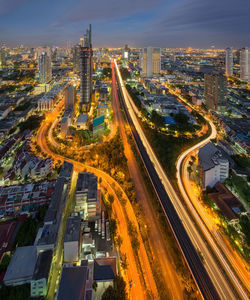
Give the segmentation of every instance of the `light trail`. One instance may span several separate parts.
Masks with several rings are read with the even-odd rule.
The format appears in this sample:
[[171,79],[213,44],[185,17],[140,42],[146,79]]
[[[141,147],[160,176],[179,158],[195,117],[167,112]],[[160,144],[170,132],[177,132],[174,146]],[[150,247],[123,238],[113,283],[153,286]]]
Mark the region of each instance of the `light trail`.
[[[205,261],[205,266],[210,278],[219,294],[221,299],[237,299],[229,283],[223,274],[215,259],[206,243],[190,217],[186,211],[186,209],[174,190],[172,185],[166,175],[142,130],[136,115],[138,111],[128,93],[123,83],[117,64],[115,63],[118,77],[126,106],[130,116],[151,161],[169,197],[191,240],[194,246],[201,251]],[[233,277],[233,282],[237,289],[243,299],[249,299],[232,272],[228,273]],[[193,274],[192,266],[189,266],[197,283],[197,274]],[[198,225],[204,225],[198,215]],[[231,271],[227,263],[222,260],[227,266],[229,271]],[[220,255],[218,259],[224,259]]]

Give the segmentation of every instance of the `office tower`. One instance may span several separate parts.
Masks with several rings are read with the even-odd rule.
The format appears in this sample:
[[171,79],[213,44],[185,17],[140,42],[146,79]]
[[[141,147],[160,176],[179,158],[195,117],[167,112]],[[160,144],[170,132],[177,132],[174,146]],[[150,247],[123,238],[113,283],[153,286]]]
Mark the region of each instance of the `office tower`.
[[245,47],[240,50],[240,79],[245,82],[248,82],[249,80],[249,59],[248,55],[249,55],[247,46]]
[[129,59],[130,51],[130,50],[127,44],[126,44],[123,51],[123,58],[125,59]]
[[2,70],[6,65],[6,55],[5,50],[2,46],[0,49],[0,70]]
[[82,38],[84,37],[80,38],[79,45],[82,47],[84,47],[84,38]]
[[222,112],[226,106],[227,86],[227,82],[226,77],[218,73],[215,72],[211,74],[205,74],[204,93],[205,99],[205,103],[206,105],[209,109],[217,111]]
[[80,47],[80,112],[88,112],[90,107],[91,98],[92,90],[92,79],[93,59],[93,55],[91,37],[91,24],[84,35],[84,47]]
[[161,52],[160,48],[147,47],[142,49],[140,60],[141,60],[142,75],[146,77],[151,77],[154,75],[158,75],[160,74],[161,66]]
[[40,55],[39,60],[39,82],[43,84],[46,83],[48,83],[52,78],[52,69],[50,56],[45,52],[44,52]]
[[51,59],[54,63],[55,62],[57,61],[57,57],[58,53],[57,54],[57,49],[54,45],[51,51]]
[[73,85],[69,85],[65,90],[65,110],[69,108],[74,109],[75,100],[76,96],[76,91],[74,86]]
[[226,76],[232,76],[233,74],[233,51],[232,47],[228,47],[227,49],[226,47],[226,53],[225,68],[225,72]]
[[80,52],[81,48],[80,45],[76,45],[73,50],[73,71],[78,74],[80,73]]
[[45,46],[43,47],[39,46],[38,48],[37,46],[37,56],[38,60],[39,58],[42,54],[42,53],[46,53],[50,58],[51,56],[51,50],[49,46]]
[[240,65],[240,49],[238,50],[236,50],[234,56],[234,64]]

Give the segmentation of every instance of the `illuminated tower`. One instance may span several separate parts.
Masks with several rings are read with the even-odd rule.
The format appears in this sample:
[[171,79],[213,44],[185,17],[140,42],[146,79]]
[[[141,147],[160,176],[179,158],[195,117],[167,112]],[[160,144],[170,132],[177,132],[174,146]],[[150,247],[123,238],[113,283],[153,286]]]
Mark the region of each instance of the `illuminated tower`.
[[226,48],[226,55],[225,68],[225,72],[226,76],[232,76],[233,74],[233,50],[231,46],[230,48]]
[[50,56],[45,52],[44,52],[40,55],[39,60],[39,82],[43,84],[46,83],[48,83],[52,78],[52,69]]
[[222,112],[226,106],[227,86],[227,82],[226,77],[220,74],[213,72],[215,73],[209,74],[205,74],[204,87],[205,104],[209,109]]
[[91,24],[84,35],[84,47],[80,47],[80,112],[88,112],[90,107],[91,98],[92,92],[92,81],[93,59],[93,55],[91,38]]
[[161,52],[160,48],[147,47],[142,49],[141,56],[140,61],[141,59],[141,64],[142,72],[143,76],[147,77],[151,77],[154,75],[158,75],[160,74],[161,66]]
[[249,80],[249,59],[248,55],[249,55],[247,46],[245,47],[240,50],[240,79],[245,82],[248,82]]

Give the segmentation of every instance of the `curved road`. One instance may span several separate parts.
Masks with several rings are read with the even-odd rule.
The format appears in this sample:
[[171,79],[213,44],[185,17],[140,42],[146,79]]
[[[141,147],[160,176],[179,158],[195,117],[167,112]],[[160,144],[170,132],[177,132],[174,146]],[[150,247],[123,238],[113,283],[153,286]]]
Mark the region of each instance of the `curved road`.
[[[131,299],[136,300],[146,299],[146,291],[141,284],[140,275],[137,269],[137,264],[134,255],[127,229],[127,220],[123,212],[123,210],[118,200],[118,202],[113,203],[116,214],[119,220],[118,228],[119,226],[121,236],[123,240],[122,247],[123,252],[127,254],[128,264],[127,274],[128,280],[133,283],[129,291]],[[46,142],[45,134],[51,124],[51,121],[59,115],[61,109],[57,108],[51,113],[50,113],[39,129],[37,136],[37,142],[42,151],[53,157],[53,159],[62,161],[66,160],[72,163],[76,172],[82,172],[87,169],[88,171],[93,173],[97,176],[102,178],[109,190],[115,194],[112,187],[112,184],[118,185],[116,181],[106,173],[102,171],[57,154],[53,153],[49,148]],[[151,290],[154,299],[158,299],[158,294],[146,252],[141,236],[139,232],[139,228],[131,205],[128,199],[127,200],[126,207],[129,217],[136,227],[138,234],[138,238],[140,245],[139,251],[141,258],[142,267],[145,277],[146,284],[149,291]],[[126,193],[122,196],[126,197]],[[120,186],[118,187],[122,190]]]
[[[236,298],[229,284],[225,279],[213,256],[211,254],[207,246],[189,215],[188,215],[182,202],[176,193],[161,166],[144,133],[137,119],[137,115],[138,111],[128,93],[123,83],[117,64],[116,69],[127,112],[130,119],[130,124],[133,129],[133,133],[144,163],[144,164],[154,186],[160,202],[174,233],[193,276],[201,293],[205,299],[234,299]],[[206,259],[211,261],[209,270],[206,271],[193,245],[201,249],[203,254],[205,253]]]
[[[203,222],[203,221],[208,225],[207,217],[203,215],[206,214],[201,211],[202,219],[194,207],[188,195],[189,192],[185,189],[182,175],[184,170],[182,168],[185,158],[191,154],[192,152],[197,150],[209,142],[211,139],[216,138],[217,134],[216,129],[213,123],[207,118],[206,119],[210,125],[212,130],[210,136],[203,141],[197,144],[183,152],[179,157],[176,165],[177,169],[177,180],[179,188],[184,199],[197,224],[198,224],[213,250],[226,272],[238,293],[242,299],[248,299],[248,296],[242,286],[238,279],[235,275],[230,266],[224,257],[219,248],[214,241],[215,238],[221,246],[222,244],[224,251],[226,247],[221,239],[213,231],[213,237]],[[235,269],[244,282],[249,286],[249,278],[250,277],[246,278],[246,274],[241,272],[237,263],[233,257],[228,250],[225,252],[231,264],[233,264]],[[210,261],[205,261],[205,267],[209,268]]]

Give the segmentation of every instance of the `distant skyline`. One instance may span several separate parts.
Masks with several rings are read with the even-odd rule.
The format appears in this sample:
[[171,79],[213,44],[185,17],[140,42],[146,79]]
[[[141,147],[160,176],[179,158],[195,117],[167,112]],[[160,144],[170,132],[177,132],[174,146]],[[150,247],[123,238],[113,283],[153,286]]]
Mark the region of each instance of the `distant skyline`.
[[93,24],[93,47],[120,47],[128,44],[133,47],[153,46],[170,48],[181,47],[208,48],[212,46],[216,48],[224,48],[228,46],[239,48],[250,45],[250,19],[249,15],[250,7],[250,0],[129,0],[125,1],[117,0],[66,0],[0,0],[0,41],[5,42],[10,46],[22,44],[26,46],[51,45],[64,45],[68,42],[76,43],[83,34],[89,23]]

